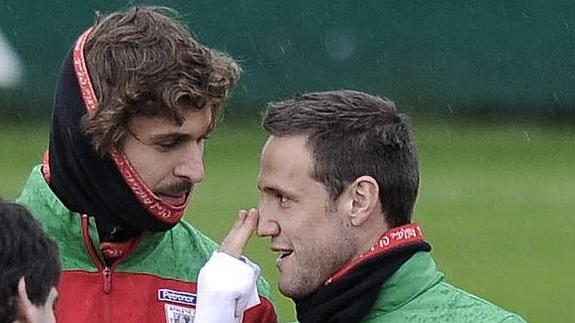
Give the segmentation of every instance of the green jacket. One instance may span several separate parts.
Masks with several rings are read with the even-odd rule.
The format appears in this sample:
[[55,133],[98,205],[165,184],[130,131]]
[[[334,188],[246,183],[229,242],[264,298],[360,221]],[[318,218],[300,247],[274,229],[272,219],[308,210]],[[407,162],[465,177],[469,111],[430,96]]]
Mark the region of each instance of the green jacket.
[[[54,194],[42,176],[40,167],[36,167],[32,172],[19,199],[42,224],[47,233],[55,239],[59,246],[63,272],[58,286],[59,298],[56,313],[58,323],[75,322],[172,322],[179,318],[187,320],[194,316],[196,301],[196,282],[199,271],[217,247],[214,242],[184,220],[172,229],[165,232],[151,234],[146,232],[137,244],[109,268],[104,264],[99,244],[94,218],[69,211]],[[243,322],[258,323],[276,322],[274,307],[269,300],[270,290],[269,284],[262,279],[257,284],[262,303],[246,312]]]
[[396,272],[389,280],[385,282],[373,309],[363,321],[364,323],[389,322],[428,322],[433,323],[452,322],[456,323],[475,322],[503,322],[507,323],[518,322],[527,322],[518,315],[507,311],[485,300],[457,288],[444,281],[444,275],[438,270],[434,261],[428,252],[418,252]]

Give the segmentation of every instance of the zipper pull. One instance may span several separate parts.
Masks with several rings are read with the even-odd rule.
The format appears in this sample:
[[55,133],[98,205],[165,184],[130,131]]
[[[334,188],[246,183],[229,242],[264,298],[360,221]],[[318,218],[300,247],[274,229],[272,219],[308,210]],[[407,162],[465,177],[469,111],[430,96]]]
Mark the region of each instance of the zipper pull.
[[111,293],[112,287],[112,276],[110,268],[106,266],[103,270],[104,289],[104,293],[107,294]]

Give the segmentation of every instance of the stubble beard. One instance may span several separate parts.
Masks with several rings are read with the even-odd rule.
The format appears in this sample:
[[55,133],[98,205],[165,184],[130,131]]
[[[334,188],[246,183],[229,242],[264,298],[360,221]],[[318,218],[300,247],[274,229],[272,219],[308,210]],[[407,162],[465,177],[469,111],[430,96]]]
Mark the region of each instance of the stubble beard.
[[295,259],[296,265],[292,264],[294,273],[292,278],[282,283],[282,275],[287,274],[280,271],[280,280],[279,289],[282,294],[293,299],[301,299],[313,293],[325,283],[327,279],[351,261],[355,255],[354,242],[349,232],[342,227],[339,227],[329,244],[321,246],[306,246],[306,248],[295,253],[296,258],[301,254],[306,255],[303,259],[299,258]]

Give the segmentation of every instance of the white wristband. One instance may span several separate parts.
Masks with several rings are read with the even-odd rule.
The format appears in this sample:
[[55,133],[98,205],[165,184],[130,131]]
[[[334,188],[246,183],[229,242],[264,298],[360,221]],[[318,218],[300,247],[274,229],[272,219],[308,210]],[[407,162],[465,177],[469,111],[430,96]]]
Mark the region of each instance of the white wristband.
[[260,268],[245,257],[239,259],[222,252],[214,252],[210,259],[202,268],[199,274],[197,289],[197,302],[194,323],[238,323],[242,321],[244,312],[248,309],[257,305],[260,303],[256,284],[260,274]]

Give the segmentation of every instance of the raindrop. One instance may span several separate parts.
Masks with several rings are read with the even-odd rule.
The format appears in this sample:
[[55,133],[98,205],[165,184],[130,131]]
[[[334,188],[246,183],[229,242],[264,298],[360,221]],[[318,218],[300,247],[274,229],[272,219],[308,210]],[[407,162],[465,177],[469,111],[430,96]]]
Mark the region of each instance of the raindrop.
[[335,28],[328,31],[325,38],[325,46],[327,53],[332,60],[340,62],[344,61],[351,57],[354,53],[357,47],[356,42],[356,36],[353,30],[349,28]]
[[527,130],[524,130],[524,134],[526,139],[528,143],[531,143],[531,140]]
[[571,31],[569,23],[564,19],[563,18],[563,23],[565,27],[568,31]]

